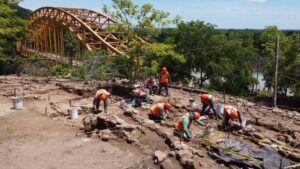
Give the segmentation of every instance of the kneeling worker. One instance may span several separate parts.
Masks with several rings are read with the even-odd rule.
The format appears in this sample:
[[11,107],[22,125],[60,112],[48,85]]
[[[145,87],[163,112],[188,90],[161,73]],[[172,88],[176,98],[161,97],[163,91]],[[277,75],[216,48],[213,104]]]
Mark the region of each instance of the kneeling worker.
[[131,91],[131,95],[134,103],[134,107],[136,107],[140,106],[142,102],[149,102],[147,95],[139,86],[135,85],[133,90]]
[[99,112],[100,101],[103,101],[104,105],[104,113],[107,113],[108,102],[108,98],[110,95],[110,93],[104,89],[101,89],[97,91],[94,97],[93,104],[93,110],[94,108],[96,112]]
[[172,105],[170,103],[166,102],[164,103],[157,103],[152,105],[150,111],[151,109],[150,119],[159,120],[166,119],[168,116],[168,109],[169,111],[172,107]]
[[200,98],[203,105],[201,113],[202,116],[207,114],[207,112],[209,109],[213,109],[212,110],[214,114],[214,116],[216,120],[221,119],[218,115],[215,109],[214,104],[214,97],[212,95],[208,94],[200,94]]
[[228,128],[230,126],[230,122],[238,119],[239,120],[241,127],[242,125],[242,119],[240,113],[237,109],[238,108],[236,108],[232,106],[224,106],[224,115],[223,119],[224,118],[221,127],[220,125],[218,126],[220,130],[224,130]]
[[203,125],[205,124],[201,121],[204,119],[206,119],[209,117],[207,116],[201,116],[200,118],[200,114],[197,112],[192,112],[188,113],[179,120],[175,125],[175,130],[174,135],[179,137],[183,137],[186,141],[190,141],[191,137],[191,133],[189,129],[193,121],[194,121],[199,125],[205,126]]

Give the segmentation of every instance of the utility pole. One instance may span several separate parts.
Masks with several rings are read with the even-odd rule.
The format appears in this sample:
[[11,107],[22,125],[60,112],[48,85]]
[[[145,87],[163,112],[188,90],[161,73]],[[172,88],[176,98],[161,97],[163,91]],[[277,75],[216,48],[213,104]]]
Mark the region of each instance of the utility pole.
[[273,106],[276,107],[277,107],[277,88],[278,72],[278,65],[279,49],[279,44],[280,38],[278,34],[277,36],[276,44],[275,59],[275,64],[274,79],[273,97]]

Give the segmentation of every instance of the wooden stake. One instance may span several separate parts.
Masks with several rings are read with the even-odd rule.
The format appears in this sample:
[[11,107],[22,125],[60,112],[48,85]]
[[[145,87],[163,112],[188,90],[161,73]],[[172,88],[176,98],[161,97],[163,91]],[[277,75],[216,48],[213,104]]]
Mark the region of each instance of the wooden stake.
[[273,97],[273,106],[276,107],[277,107],[277,88],[278,72],[278,65],[279,49],[279,44],[280,38],[278,34],[277,37],[276,44],[275,59],[275,63],[274,78],[274,82]]

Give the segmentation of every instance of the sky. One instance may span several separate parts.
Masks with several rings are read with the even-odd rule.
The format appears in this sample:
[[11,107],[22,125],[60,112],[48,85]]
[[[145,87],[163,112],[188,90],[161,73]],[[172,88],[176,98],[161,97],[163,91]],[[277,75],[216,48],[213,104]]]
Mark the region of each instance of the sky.
[[[183,21],[199,20],[211,23],[217,26],[217,28],[228,29],[262,29],[268,26],[276,26],[280,29],[300,29],[300,0],[131,0],[136,4],[141,5],[147,3],[151,3],[156,9],[160,9],[169,12],[171,17],[174,17],[178,15],[182,17]],[[90,9],[100,12],[103,4],[111,5],[112,4],[111,0],[23,0],[20,4],[20,6],[33,10],[46,6],[83,8]]]

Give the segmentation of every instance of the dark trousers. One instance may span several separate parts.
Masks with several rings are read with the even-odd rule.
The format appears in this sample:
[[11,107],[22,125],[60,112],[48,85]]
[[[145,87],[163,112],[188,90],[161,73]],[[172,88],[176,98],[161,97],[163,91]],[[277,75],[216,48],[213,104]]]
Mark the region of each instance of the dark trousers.
[[[100,100],[99,97],[95,97],[94,100],[94,104],[96,107],[96,111],[99,111],[100,104]],[[104,112],[107,113],[108,101],[106,98],[104,101]]]
[[155,86],[148,85],[147,88],[149,89],[149,93],[150,95],[155,94],[157,94],[157,90],[158,86],[154,85]]
[[221,130],[224,130],[228,128],[230,125],[230,117],[226,112],[224,115],[223,121],[221,125],[220,127],[219,125],[219,129]]
[[214,107],[214,104],[212,103],[208,103],[210,104],[203,103],[203,105],[201,113],[202,116],[207,114],[206,109],[207,107],[211,108],[214,114],[215,119],[219,119],[217,118],[221,119],[217,113]]
[[161,92],[162,88],[165,88],[167,97],[169,95],[168,88],[168,84],[166,83],[160,83],[159,86],[159,95],[161,95]]

